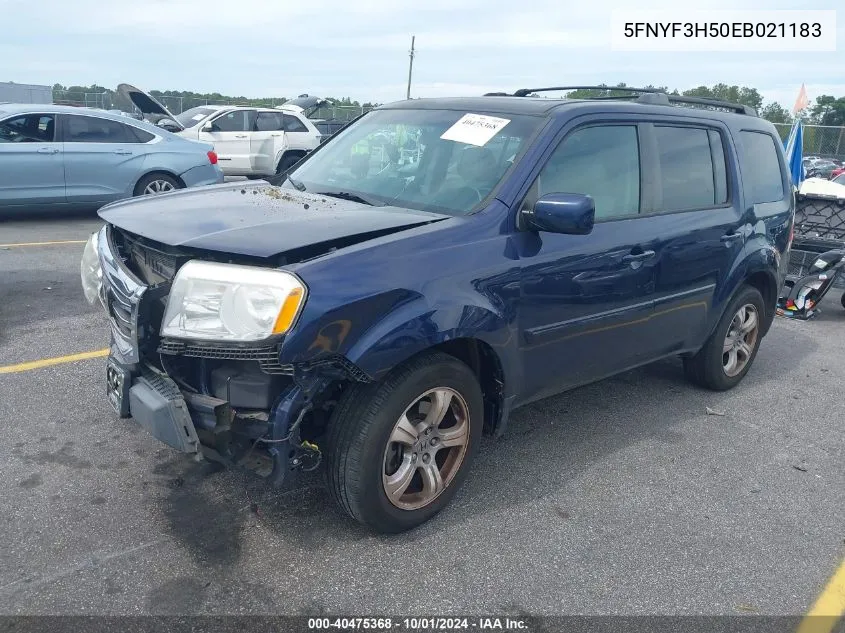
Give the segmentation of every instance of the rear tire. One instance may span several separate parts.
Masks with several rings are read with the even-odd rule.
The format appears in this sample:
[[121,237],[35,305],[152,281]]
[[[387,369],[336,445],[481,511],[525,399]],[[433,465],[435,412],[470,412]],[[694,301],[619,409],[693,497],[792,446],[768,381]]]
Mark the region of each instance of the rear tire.
[[840,300],[842,307],[845,308],[845,293],[843,293]]
[[741,381],[750,369],[756,356],[762,337],[765,314],[765,305],[761,294],[757,289],[750,286],[743,286],[728,305],[716,329],[698,353],[683,360],[686,377],[695,384],[716,391],[725,391],[733,388]]
[[329,425],[326,456],[328,487],[335,501],[349,516],[381,533],[397,533],[411,529],[430,519],[446,506],[464,481],[478,447],[483,425],[483,405],[481,389],[474,374],[468,366],[451,356],[438,352],[430,352],[421,355],[395,370],[380,383],[351,386],[341,399]]
[[136,185],[134,192],[134,196],[149,195],[163,193],[183,188],[182,183],[173,177],[169,175],[161,173],[153,173],[145,176],[140,179]]

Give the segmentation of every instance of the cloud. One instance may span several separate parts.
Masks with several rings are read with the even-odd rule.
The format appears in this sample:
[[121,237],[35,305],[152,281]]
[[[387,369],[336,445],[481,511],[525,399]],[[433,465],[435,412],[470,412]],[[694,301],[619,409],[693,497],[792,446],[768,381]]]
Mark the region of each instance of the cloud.
[[[658,53],[615,52],[610,49],[611,10],[631,6],[623,0],[599,0],[563,7],[558,0],[525,0],[516,4],[506,0],[428,0],[424,3],[407,0],[308,0],[304,2],[268,2],[264,0],[74,0],[42,0],[36,13],[29,10],[27,0],[0,0],[0,10],[15,17],[15,29],[7,29],[0,41],[1,58],[17,60],[0,79],[29,83],[98,84],[112,87],[124,81],[149,89],[190,90],[251,97],[291,96],[305,92],[381,102],[404,98],[411,34],[417,35],[412,96],[460,95],[544,85],[614,83],[665,85],[681,89],[720,82],[757,87],[765,97],[790,106],[803,80],[812,96],[824,93],[843,94],[837,55],[798,52],[778,54]],[[786,0],[700,0],[697,4],[710,10],[795,8]],[[643,0],[642,10],[676,8],[677,0]],[[818,0],[805,0],[805,8],[824,7]]]

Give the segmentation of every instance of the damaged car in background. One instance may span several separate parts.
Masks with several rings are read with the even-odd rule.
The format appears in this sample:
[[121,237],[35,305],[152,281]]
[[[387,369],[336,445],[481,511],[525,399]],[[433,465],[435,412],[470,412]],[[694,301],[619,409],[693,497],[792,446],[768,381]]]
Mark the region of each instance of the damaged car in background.
[[[277,486],[294,472],[324,468],[330,494],[347,514],[381,532],[400,532],[424,523],[448,504],[464,480],[483,434],[501,435],[515,407],[669,356],[682,355],[687,377],[708,389],[728,390],[743,380],[772,321],[794,215],[782,147],[773,126],[739,106],[731,113],[674,106],[666,95],[639,97],[633,88],[631,101],[567,101],[517,96],[405,101],[371,110],[313,151],[277,187],[264,182],[233,183],[106,206],[98,213],[107,224],[86,243],[81,263],[82,286],[89,302],[100,301],[109,315],[112,341],[106,369],[106,394],[114,409],[178,451],[250,469]],[[411,137],[420,159],[408,163],[397,146]]]

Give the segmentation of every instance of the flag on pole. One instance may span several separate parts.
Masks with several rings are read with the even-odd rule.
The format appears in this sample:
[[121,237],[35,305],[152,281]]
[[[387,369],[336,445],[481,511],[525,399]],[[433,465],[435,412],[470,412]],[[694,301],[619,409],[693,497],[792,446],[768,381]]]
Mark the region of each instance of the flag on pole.
[[800,118],[796,118],[786,142],[785,152],[793,186],[798,188],[803,180],[803,125]]
[[792,114],[796,115],[802,110],[808,107],[810,102],[809,101],[805,86],[802,82],[802,85],[795,103],[792,110]]

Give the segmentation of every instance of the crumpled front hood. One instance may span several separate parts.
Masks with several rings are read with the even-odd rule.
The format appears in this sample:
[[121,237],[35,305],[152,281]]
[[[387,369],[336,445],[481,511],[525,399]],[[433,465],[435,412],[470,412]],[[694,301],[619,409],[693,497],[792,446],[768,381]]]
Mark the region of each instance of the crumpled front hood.
[[374,207],[317,194],[272,186],[262,181],[245,183],[228,183],[130,199],[110,204],[100,209],[99,214],[103,220],[129,232],[167,245],[188,247],[256,257],[270,257],[289,251],[322,243],[360,238],[356,241],[449,218],[451,216],[396,207]]

